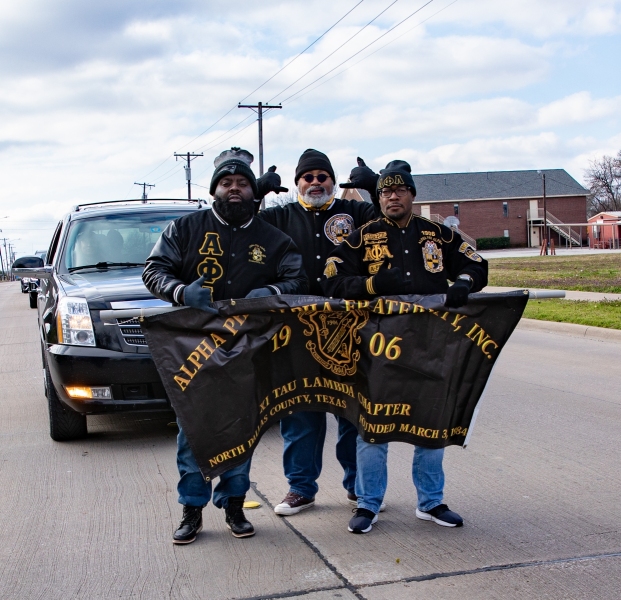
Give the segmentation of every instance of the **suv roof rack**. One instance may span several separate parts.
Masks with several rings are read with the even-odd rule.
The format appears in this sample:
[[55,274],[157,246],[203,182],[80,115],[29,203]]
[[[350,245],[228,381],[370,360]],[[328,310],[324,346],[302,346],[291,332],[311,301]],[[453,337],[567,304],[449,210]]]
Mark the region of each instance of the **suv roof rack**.
[[207,204],[205,200],[201,199],[193,199],[156,198],[147,200],[141,199],[115,200],[79,204],[73,207],[72,212],[78,212],[85,208],[91,208],[101,206],[107,206],[113,204],[119,204],[142,205],[149,204],[153,202],[183,203],[188,204],[198,204],[199,209],[201,206],[201,202]]

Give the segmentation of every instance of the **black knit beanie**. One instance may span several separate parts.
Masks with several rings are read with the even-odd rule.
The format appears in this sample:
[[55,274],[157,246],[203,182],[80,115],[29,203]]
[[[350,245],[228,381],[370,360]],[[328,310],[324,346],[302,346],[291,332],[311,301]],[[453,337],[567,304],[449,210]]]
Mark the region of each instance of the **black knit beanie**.
[[388,163],[385,169],[380,170],[377,185],[377,189],[380,190],[385,187],[389,187],[393,185],[403,185],[410,188],[414,196],[416,196],[416,190],[413,178],[411,174],[411,167],[407,162],[400,160],[395,160]]
[[336,182],[335,174],[329,159],[324,153],[313,149],[307,149],[300,157],[295,173],[295,185],[304,174],[314,170],[322,170],[328,173],[335,184]]
[[213,197],[219,180],[228,175],[238,174],[247,178],[253,190],[255,199],[258,195],[258,191],[256,178],[250,166],[254,159],[253,155],[247,151],[234,146],[230,149],[223,152],[214,159],[215,170],[210,185],[209,192]]

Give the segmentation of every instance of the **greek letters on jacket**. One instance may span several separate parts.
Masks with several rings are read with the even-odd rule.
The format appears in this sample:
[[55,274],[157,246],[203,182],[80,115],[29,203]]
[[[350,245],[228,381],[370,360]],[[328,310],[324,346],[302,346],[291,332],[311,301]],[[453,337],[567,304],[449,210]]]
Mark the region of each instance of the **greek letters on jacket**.
[[147,261],[143,277],[146,286],[155,296],[173,302],[173,293],[179,285],[186,285],[204,275],[215,300],[244,297],[252,289],[273,285],[283,294],[293,294],[306,293],[308,288],[302,265],[302,258],[290,237],[268,224],[255,218],[245,225],[229,225],[218,218],[212,210],[201,210],[178,219],[170,224],[159,239]]
[[413,214],[406,227],[401,228],[393,221],[384,217],[373,220],[356,231],[340,246],[334,249],[326,263],[325,277],[322,283],[324,291],[329,296],[347,298],[363,298],[372,297],[366,285],[368,279],[376,274],[380,268],[399,268],[405,279],[413,281],[415,294],[429,294],[446,293],[449,280],[454,281],[459,274],[469,274],[474,282],[472,292],[480,291],[487,283],[487,262],[454,230]]
[[304,267],[309,279],[310,293],[316,295],[323,295],[320,284],[326,260],[331,251],[346,239],[356,229],[360,227],[376,216],[374,205],[369,203],[352,200],[335,199],[327,210],[306,210],[298,201],[284,206],[274,207],[261,211],[257,216],[291,236],[302,254]]

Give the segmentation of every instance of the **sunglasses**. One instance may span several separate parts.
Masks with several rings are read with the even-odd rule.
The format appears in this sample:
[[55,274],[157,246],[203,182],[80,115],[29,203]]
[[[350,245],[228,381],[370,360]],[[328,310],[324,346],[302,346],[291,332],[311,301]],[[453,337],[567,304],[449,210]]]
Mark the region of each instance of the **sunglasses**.
[[316,178],[320,184],[325,182],[330,176],[322,173],[322,174],[317,175],[307,174],[301,177],[308,183],[312,183]]

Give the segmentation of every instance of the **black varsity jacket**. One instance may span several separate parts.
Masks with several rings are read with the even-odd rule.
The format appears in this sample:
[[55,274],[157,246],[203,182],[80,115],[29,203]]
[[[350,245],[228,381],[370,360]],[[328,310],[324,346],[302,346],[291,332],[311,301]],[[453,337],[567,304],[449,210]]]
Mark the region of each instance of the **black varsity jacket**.
[[413,282],[413,294],[442,294],[448,290],[447,279],[453,281],[461,274],[469,274],[473,280],[472,292],[480,291],[487,283],[488,264],[458,233],[447,227],[413,214],[405,227],[401,228],[392,220],[383,216],[372,221],[353,232],[341,245],[334,249],[327,261],[322,282],[325,295],[333,297],[358,299],[378,296],[373,287],[373,276],[383,267],[400,269],[405,279]]
[[290,237],[261,220],[253,218],[243,225],[230,225],[211,208],[186,215],[170,223],[154,247],[147,261],[143,274],[143,281],[153,295],[169,302],[179,303],[180,294],[184,287],[205,274],[207,286],[211,287],[214,300],[245,297],[251,290],[268,286],[274,294],[303,294],[308,292],[308,285],[302,264],[302,258]]
[[313,210],[307,209],[297,202],[260,211],[257,216],[290,236],[298,247],[302,255],[304,268],[309,279],[310,293],[314,295],[324,295],[320,284],[327,257],[331,251],[341,243],[350,233],[370,220],[376,217],[376,208],[370,203],[352,200],[334,199],[331,205],[326,210]]

